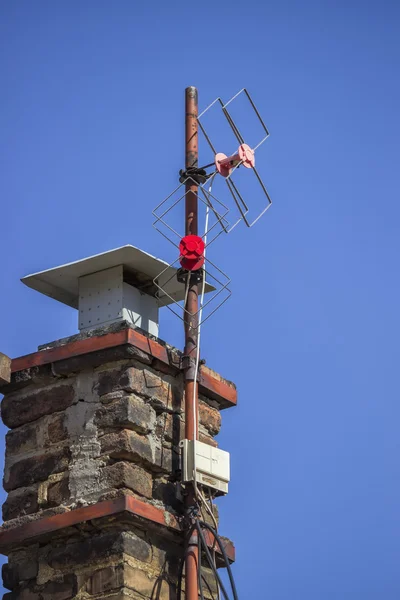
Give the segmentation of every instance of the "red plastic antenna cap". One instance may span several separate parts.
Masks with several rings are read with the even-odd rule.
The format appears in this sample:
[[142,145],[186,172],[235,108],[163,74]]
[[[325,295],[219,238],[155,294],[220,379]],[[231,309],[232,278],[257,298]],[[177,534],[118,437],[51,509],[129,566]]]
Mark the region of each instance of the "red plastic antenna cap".
[[200,269],[204,263],[204,257],[205,243],[201,237],[194,235],[188,235],[181,239],[179,246],[181,266],[185,269],[191,271]]

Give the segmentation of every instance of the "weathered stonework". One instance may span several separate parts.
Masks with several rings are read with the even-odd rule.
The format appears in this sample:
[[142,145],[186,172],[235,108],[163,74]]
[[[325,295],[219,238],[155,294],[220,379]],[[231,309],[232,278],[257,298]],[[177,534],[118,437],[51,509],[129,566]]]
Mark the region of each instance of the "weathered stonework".
[[[0,550],[8,556],[8,563],[3,568],[3,584],[11,591],[3,596],[8,600],[66,600],[70,598],[151,599],[170,600],[175,597],[183,541],[180,524],[182,505],[176,490],[179,477],[179,442],[184,432],[184,388],[178,353],[153,341],[145,353],[146,342],[136,336],[137,347],[124,341],[121,328],[115,331],[45,347],[36,354],[16,359],[10,383],[0,388],[4,396],[1,408],[3,421],[10,429],[6,437],[6,455],[3,485],[9,496],[3,506],[3,524],[0,534]],[[233,386],[208,370],[204,370],[199,407],[201,440],[214,446],[221,424],[220,409],[231,403]],[[85,350],[89,341],[91,351],[76,352],[76,342]],[[114,346],[110,345],[110,335],[119,335]],[[227,389],[227,400],[219,389]]]
[[0,385],[2,385],[6,384],[10,382],[11,374],[11,359],[7,356],[0,352]]

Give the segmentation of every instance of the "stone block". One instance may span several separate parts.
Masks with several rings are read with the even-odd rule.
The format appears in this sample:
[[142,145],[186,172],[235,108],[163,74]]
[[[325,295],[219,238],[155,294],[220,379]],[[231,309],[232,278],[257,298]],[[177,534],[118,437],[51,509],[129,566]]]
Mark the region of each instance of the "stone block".
[[168,398],[170,391],[170,383],[163,377],[150,371],[145,369],[143,372],[144,376],[145,384],[145,392],[148,397],[152,397],[158,399],[164,404],[167,397]]
[[180,511],[183,509],[183,505],[181,501],[177,498],[177,484],[170,481],[164,478],[158,478],[154,480],[153,489],[153,499],[160,501],[167,507],[171,507],[173,510]]
[[64,384],[57,384],[38,390],[28,392],[24,390],[6,395],[2,402],[1,409],[2,419],[5,425],[12,429],[35,420],[45,415],[65,410],[75,402],[75,392],[73,386]]
[[162,472],[169,474],[173,474],[179,469],[180,465],[180,461],[179,454],[176,450],[157,444],[155,447],[153,467],[155,471]]
[[[157,420],[157,427],[156,431],[168,442],[173,443],[177,448],[179,444],[179,441],[185,438],[185,422],[182,416],[177,413],[166,413],[159,416]],[[199,440],[204,443],[216,447],[218,446],[217,442],[207,433],[200,430],[199,433]]]
[[109,566],[95,571],[86,584],[86,590],[89,594],[94,595],[118,589],[124,586],[124,565]]
[[122,369],[117,369],[100,372],[98,376],[98,381],[95,387],[95,389],[98,395],[102,396],[119,390],[132,393],[144,394],[146,386],[143,373],[143,369],[139,369],[134,367],[125,367]]
[[119,390],[105,394],[100,397],[100,400],[102,404],[108,404],[113,401],[124,397],[130,395],[129,393],[122,390]]
[[19,585],[19,580],[18,565],[14,564],[4,563],[2,566],[2,576],[3,582],[3,586],[9,590],[13,590]]
[[144,370],[144,374],[146,385],[146,394],[150,402],[157,411],[163,411],[174,412],[181,411],[183,407],[183,384],[181,379],[163,375],[162,377],[148,370]]
[[58,506],[62,504],[66,504],[70,498],[69,481],[69,477],[67,476],[60,480],[49,484],[47,491],[47,504],[51,507]]
[[102,367],[107,364],[126,359],[133,359],[145,364],[152,364],[153,360],[152,356],[145,353],[133,346],[127,344],[120,346],[99,350],[89,353],[71,357],[67,359],[58,361],[53,364],[53,370],[55,375],[63,376],[78,372],[86,369]]
[[11,380],[11,359],[7,356],[4,354],[0,352],[0,385],[4,385],[8,384]]
[[118,542],[121,548],[123,553],[128,555],[142,562],[147,563],[151,561],[152,553],[152,548],[150,543],[133,531],[127,532],[122,532],[120,541]]
[[124,553],[143,562],[149,562],[151,559],[151,546],[148,542],[132,531],[126,532],[109,532],[105,531],[87,538],[56,546],[49,545],[42,550],[43,558],[53,570],[61,569],[68,565],[73,568],[77,565],[81,566],[93,563],[94,565],[112,558],[120,558]]
[[149,600],[152,598],[159,600],[169,600],[176,597],[176,591],[175,587],[170,585],[161,575],[157,577],[142,569],[126,564],[125,563],[123,571],[123,586],[136,594],[132,597],[148,598]]
[[118,391],[123,391],[136,394],[148,399],[154,408],[162,410],[173,410],[181,407],[182,401],[182,384],[175,380],[169,376],[160,376],[146,369],[129,366],[122,369],[106,371],[99,373],[98,382],[95,389],[100,397]]
[[52,371],[50,363],[45,365],[35,366],[19,371],[11,372],[11,382],[5,386],[0,386],[0,393],[7,394],[24,388],[33,384],[45,386],[56,381],[56,379]]
[[31,486],[33,487],[22,488],[12,491],[8,495],[6,500],[2,508],[3,521],[8,521],[22,516],[36,513],[39,509],[38,504],[38,486]]
[[152,465],[154,461],[152,448],[148,437],[140,435],[136,432],[124,429],[117,433],[106,434],[100,438],[101,450],[102,455],[107,455],[114,459],[121,460],[125,460],[137,463],[143,462],[148,465]]
[[36,422],[23,425],[13,430],[7,432],[6,437],[6,456],[11,456],[30,452],[38,450],[40,446],[38,442],[38,426]]
[[131,429],[140,433],[145,434],[153,430],[155,425],[156,414],[152,407],[140,398],[134,395],[129,395],[117,399],[100,408],[96,413],[95,420],[95,424],[103,429],[112,428],[120,428]]
[[152,556],[152,566],[156,573],[162,573],[168,576],[168,580],[177,583],[181,565],[182,553],[182,546],[180,545],[171,544],[169,539],[164,537],[159,537],[154,539],[154,542],[152,548],[153,551]]
[[152,497],[152,477],[150,473],[135,464],[124,462],[118,462],[114,464],[106,467],[101,470],[102,487],[111,489],[126,488],[145,497],[150,498]]
[[165,415],[164,434],[164,439],[178,445],[180,440],[185,438],[185,423],[179,414],[175,413],[168,413]]
[[44,481],[52,474],[61,472],[67,470],[70,457],[70,450],[67,446],[60,449],[35,456],[23,459],[11,465],[9,472],[8,480],[4,480],[4,490],[9,491],[21,487],[28,486],[36,482]]
[[43,600],[68,600],[76,597],[77,586],[76,585],[76,578],[74,574],[68,574],[57,580],[46,583],[40,595]]
[[[152,597],[154,586],[155,588],[156,578],[150,577],[148,573],[143,570],[133,567],[129,565],[125,565],[124,574],[124,586],[141,594],[147,598],[151,598]],[[155,595],[156,598],[161,598],[160,596]]]
[[18,563],[18,575],[20,581],[27,581],[36,578],[38,571],[38,564],[34,557],[30,557]]
[[62,413],[50,417],[47,426],[47,431],[48,441],[52,444],[56,444],[67,439],[68,437],[68,431],[65,424],[66,418],[66,414]]
[[10,559],[8,563],[3,564],[2,569],[2,573],[3,583],[6,588],[10,590],[15,590],[21,582],[28,581],[36,578],[38,571],[38,566],[37,561],[33,558],[26,558],[18,560],[17,562]]
[[201,431],[199,431],[199,441],[214,447],[217,448],[218,446],[218,444],[216,440],[212,437],[206,434],[205,434]]
[[206,402],[199,401],[199,418],[200,424],[204,426],[207,431],[213,436],[219,433],[221,426],[221,415],[219,410],[210,406]]

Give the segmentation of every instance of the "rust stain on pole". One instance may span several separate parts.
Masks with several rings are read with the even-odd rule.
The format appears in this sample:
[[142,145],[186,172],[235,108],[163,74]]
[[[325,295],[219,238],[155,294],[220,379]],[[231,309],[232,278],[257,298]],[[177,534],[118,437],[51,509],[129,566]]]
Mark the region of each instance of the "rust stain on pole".
[[[185,354],[188,366],[185,372],[185,438],[191,440],[198,438],[198,428],[194,426],[195,416],[197,424],[198,384],[194,385],[194,380],[198,333],[197,334],[198,288],[197,283],[190,283],[187,296],[184,324],[185,328]],[[198,95],[196,87],[188,87],[185,91],[185,163],[186,169],[198,166]],[[185,559],[185,590],[186,600],[198,600],[198,557],[197,534],[193,533],[187,548]],[[185,209],[185,235],[198,235],[198,186],[189,182],[186,186]],[[189,490],[185,503],[186,507],[186,513],[190,514],[192,508],[195,504],[195,498],[194,489],[188,486]]]

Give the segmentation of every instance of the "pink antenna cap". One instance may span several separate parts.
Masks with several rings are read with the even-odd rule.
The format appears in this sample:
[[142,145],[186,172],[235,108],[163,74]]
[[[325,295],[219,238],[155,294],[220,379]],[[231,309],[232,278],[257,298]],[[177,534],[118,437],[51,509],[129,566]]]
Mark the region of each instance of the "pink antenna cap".
[[254,150],[250,148],[247,144],[243,144],[239,146],[238,153],[239,157],[243,164],[246,168],[254,168],[255,166],[255,154]]
[[215,156],[215,164],[218,171],[225,178],[229,176],[233,168],[242,165],[247,168],[255,168],[255,155],[254,150],[250,148],[251,147],[244,143],[240,145],[237,153],[229,157],[222,153],[217,153]]

